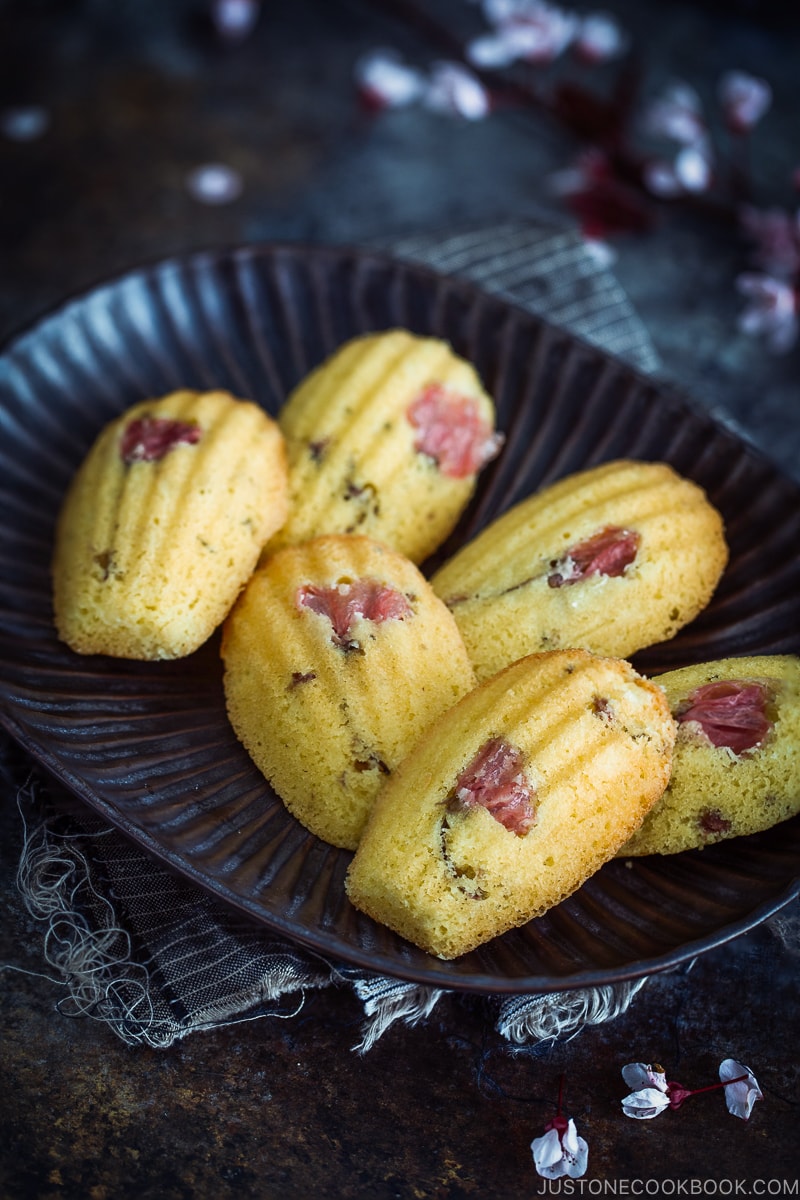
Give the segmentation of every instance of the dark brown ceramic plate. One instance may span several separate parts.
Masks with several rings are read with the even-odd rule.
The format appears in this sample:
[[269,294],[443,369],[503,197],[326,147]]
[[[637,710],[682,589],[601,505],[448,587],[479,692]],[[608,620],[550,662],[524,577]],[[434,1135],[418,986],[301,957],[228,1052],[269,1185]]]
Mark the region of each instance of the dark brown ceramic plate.
[[316,840],[290,817],[237,742],[225,718],[217,638],[187,661],[147,664],[75,656],[54,637],[49,569],[54,520],[69,479],[102,425],[133,401],[181,386],[223,386],[256,399],[274,414],[292,385],[340,343],[359,332],[399,325],[445,337],[476,366],[496,398],[507,441],[445,553],[528,492],[565,473],[618,456],[665,460],[704,486],[726,519],[731,563],[708,611],[673,641],[638,657],[640,669],[655,671],[723,655],[800,651],[800,490],[729,432],[625,366],[511,305],[465,284],[370,253],[283,245],[200,254],[137,271],[69,304],[8,347],[0,362],[0,640],[2,721],[33,758],[99,813],[168,865],[270,928],[341,961],[443,987],[502,992],[546,991],[631,978],[678,963],[753,926],[798,894],[800,821],[691,854],[611,863],[552,912],[450,964],[433,959],[356,912],[344,897],[343,880],[350,856]]

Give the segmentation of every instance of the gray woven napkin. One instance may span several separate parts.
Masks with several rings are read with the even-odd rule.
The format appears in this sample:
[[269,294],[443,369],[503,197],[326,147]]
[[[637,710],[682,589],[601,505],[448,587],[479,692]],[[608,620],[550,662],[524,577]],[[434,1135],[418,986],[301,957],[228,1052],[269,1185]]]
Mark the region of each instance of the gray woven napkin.
[[[336,985],[351,987],[364,1008],[361,1050],[367,1050],[396,1019],[412,1023],[426,1018],[442,995],[442,990],[377,975],[325,959],[308,950],[279,939],[173,873],[43,778],[5,738],[0,744],[5,795],[15,794],[26,831],[17,884],[28,911],[42,924],[44,959],[64,982],[60,1011],[101,1020],[125,1043],[165,1047],[192,1032],[262,1017],[292,1017],[307,990]],[[379,243],[393,254],[469,280],[559,324],[647,372],[657,369],[658,361],[644,329],[605,261],[574,232],[518,222],[442,235],[417,236]],[[530,1045],[609,1020],[625,1010],[645,978],[616,986],[486,1000],[487,1015],[500,1035],[516,1046]]]

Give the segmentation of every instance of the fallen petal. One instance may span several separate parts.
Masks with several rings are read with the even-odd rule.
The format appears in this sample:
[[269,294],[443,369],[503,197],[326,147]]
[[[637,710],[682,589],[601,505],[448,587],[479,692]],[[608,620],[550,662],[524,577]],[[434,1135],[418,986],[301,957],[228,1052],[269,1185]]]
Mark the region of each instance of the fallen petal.
[[562,1154],[559,1136],[555,1129],[551,1129],[542,1136],[533,1140],[531,1146],[534,1162],[538,1173],[541,1174],[551,1168],[561,1160]]
[[629,1117],[637,1119],[652,1119],[669,1106],[670,1102],[666,1094],[656,1088],[648,1087],[632,1093],[622,1100],[623,1113]]
[[625,1083],[634,1091],[644,1088],[653,1087],[665,1093],[667,1089],[666,1073],[657,1065],[642,1063],[630,1063],[622,1068],[622,1076]]
[[755,1101],[764,1098],[755,1077],[748,1067],[728,1057],[720,1064],[719,1073],[720,1081],[725,1084],[724,1090],[727,1108],[731,1114],[745,1120],[749,1120]]
[[578,1136],[574,1121],[570,1119],[565,1130],[560,1135],[556,1128],[549,1129],[542,1137],[534,1139],[531,1146],[535,1167],[540,1176],[553,1179],[565,1176],[578,1178],[585,1174],[588,1161],[588,1145],[585,1139]]

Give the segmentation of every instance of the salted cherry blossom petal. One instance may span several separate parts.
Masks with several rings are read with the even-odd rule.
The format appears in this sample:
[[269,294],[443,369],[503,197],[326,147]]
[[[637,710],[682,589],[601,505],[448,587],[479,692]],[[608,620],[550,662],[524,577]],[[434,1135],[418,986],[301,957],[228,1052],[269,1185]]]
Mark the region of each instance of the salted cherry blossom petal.
[[730,128],[739,133],[746,132],[753,128],[768,110],[772,101],[772,89],[767,81],[742,71],[729,71],[720,79],[719,94],[724,114]]
[[666,1093],[655,1087],[647,1087],[631,1093],[622,1100],[623,1113],[629,1117],[637,1119],[650,1119],[655,1117],[670,1106],[670,1100]]
[[469,120],[478,120],[488,116],[490,105],[488,93],[479,80],[466,68],[456,62],[438,62],[432,67],[428,83],[423,94],[423,104],[431,110],[447,115],[459,116]]
[[425,85],[422,74],[404,63],[398,54],[391,50],[374,49],[357,61],[354,72],[357,86],[368,101],[378,108],[394,108],[407,106],[422,97]]
[[756,1100],[763,1099],[763,1095],[751,1070],[746,1066],[729,1057],[720,1064],[719,1079],[726,1085],[724,1089],[727,1108],[730,1113],[745,1120],[749,1119]]

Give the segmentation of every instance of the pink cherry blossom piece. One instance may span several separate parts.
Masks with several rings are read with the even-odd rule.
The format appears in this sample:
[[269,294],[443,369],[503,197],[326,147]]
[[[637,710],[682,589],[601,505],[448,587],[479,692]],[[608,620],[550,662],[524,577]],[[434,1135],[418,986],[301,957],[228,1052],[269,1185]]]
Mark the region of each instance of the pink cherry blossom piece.
[[378,624],[390,620],[401,620],[411,615],[413,611],[410,602],[404,594],[375,579],[366,578],[353,581],[347,581],[331,586],[304,585],[297,591],[296,602],[298,609],[305,608],[328,619],[333,629],[332,642],[343,649],[354,649],[359,645],[351,636],[351,630],[356,621],[363,620]]
[[792,212],[777,207],[759,209],[751,205],[743,205],[739,212],[740,229],[753,241],[755,247],[752,257],[754,264],[766,274],[779,279],[789,280],[800,272],[800,210]]
[[573,546],[559,559],[552,562],[547,582],[552,589],[577,583],[590,576],[601,575],[608,577],[620,577],[634,561],[638,552],[640,537],[638,532],[611,526],[602,529],[586,540]]
[[145,415],[128,423],[123,431],[120,443],[120,456],[126,464],[161,460],[179,444],[194,445],[202,438],[202,428],[195,423],[181,421],[177,419],[154,417]]
[[488,739],[458,778],[453,797],[453,805],[457,807],[483,806],[507,830],[523,837],[536,822],[535,794],[523,771],[523,756],[520,750],[500,737]]
[[416,431],[414,449],[434,459],[442,473],[452,478],[465,478],[478,472],[498,453],[503,441],[502,436],[494,432],[473,398],[461,395],[437,383],[431,383],[424,388],[407,409],[407,418]]
[[678,724],[692,723],[699,726],[704,736],[714,747],[726,747],[738,755],[760,746],[773,724],[765,713],[770,694],[766,686],[753,681],[727,680],[713,682],[694,689],[675,714]]

